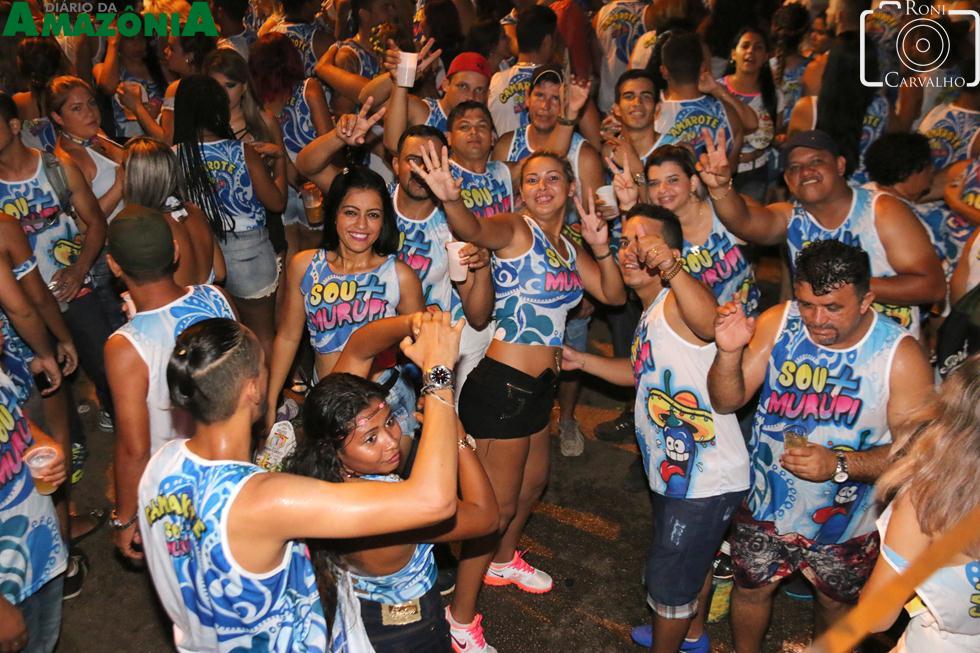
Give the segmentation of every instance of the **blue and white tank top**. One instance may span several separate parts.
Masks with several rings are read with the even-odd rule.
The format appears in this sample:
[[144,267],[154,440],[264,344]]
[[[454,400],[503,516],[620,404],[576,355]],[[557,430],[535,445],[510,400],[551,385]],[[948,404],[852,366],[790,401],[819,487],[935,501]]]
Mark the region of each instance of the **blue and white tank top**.
[[0,516],[0,539],[3,543],[0,571],[0,595],[12,604],[20,603],[36,592],[49,581],[65,571],[67,560],[67,548],[61,537],[59,523],[51,497],[39,494],[28,467],[23,461],[23,452],[35,443],[29,425],[18,404],[16,389],[7,374],[0,369]]
[[[798,202],[794,200],[792,213],[787,229],[787,243],[789,250],[791,271],[795,272],[795,259],[798,252],[811,242],[819,240],[836,240],[863,249],[869,255],[872,277],[892,277],[896,273],[888,261],[886,252],[876,230],[874,207],[880,194],[862,187],[852,187],[853,196],[850,210],[844,221],[834,229],[826,229]],[[916,306],[903,306],[874,302],[873,307],[916,335],[919,329],[919,312]]]
[[494,310],[495,331],[494,338],[505,343],[546,345],[552,347],[562,347],[567,313],[582,300],[583,286],[575,264],[577,255],[573,243],[563,235],[559,236],[568,254],[568,258],[563,258],[534,220],[525,215],[524,219],[531,232],[532,240],[530,248],[523,254],[513,258],[503,259],[495,253],[491,257],[493,279],[496,291]]
[[450,171],[453,177],[462,180],[461,197],[465,206],[479,219],[502,213],[512,212],[515,208],[515,200],[510,170],[504,162],[493,160],[488,160],[485,173],[474,172],[450,159]]
[[831,480],[817,483],[802,480],[783,468],[778,461],[784,449],[783,432],[789,426],[804,427],[810,442],[837,451],[863,451],[892,442],[888,421],[888,405],[892,362],[901,339],[911,336],[903,328],[873,312],[869,330],[857,344],[846,349],[829,349],[810,340],[795,301],[786,303],[780,328],[770,356],[749,444],[752,464],[747,505],[755,520],[774,522],[779,534],[796,533],[819,544],[836,544],[874,531],[873,484],[849,480],[841,485]]
[[448,132],[448,118],[437,99],[431,98],[424,98],[423,101],[429,109],[429,113],[425,120],[424,124],[444,132]]
[[[976,652],[980,633],[980,560],[973,560],[966,564],[941,567],[922,584],[916,587],[916,593],[927,609],[911,615],[911,620],[904,633],[902,650],[911,653],[961,653]],[[911,563],[884,543],[893,508],[890,504],[882,514],[877,523],[882,542],[881,556],[898,573],[904,573]]]
[[316,32],[321,28],[315,23],[298,23],[282,22],[273,27],[271,31],[285,34],[299,51],[304,68],[305,77],[315,77],[315,70],[318,59],[314,50],[313,43]]
[[931,238],[944,269],[947,282],[949,281],[966,243],[974,231],[976,226],[952,212],[944,201],[939,200],[932,202],[908,205],[913,211],[925,227]]
[[696,245],[684,239],[681,251],[681,261],[686,271],[709,287],[720,305],[739,298],[747,315],[755,315],[758,311],[761,294],[755,280],[752,266],[742,250],[743,242],[730,233],[720,221],[712,208],[712,217],[711,230],[703,245]]
[[318,136],[312,118],[312,113],[305,95],[307,84],[316,83],[316,80],[305,79],[302,83],[296,85],[278,117],[278,121],[282,130],[283,143],[290,160],[294,162],[300,151]]
[[348,39],[339,44],[340,50],[347,49],[353,52],[359,63],[357,74],[370,80],[379,75],[382,71],[381,63],[375,54],[365,49],[359,42],[354,39]]
[[933,165],[937,171],[959,161],[965,160],[970,157],[974,142],[980,132],[980,112],[959,107],[952,104],[943,104],[935,107],[924,117],[919,126],[918,131],[928,137],[932,153]]
[[749,459],[735,414],[718,415],[711,408],[707,385],[707,374],[713,362],[716,348],[713,343],[701,345],[692,344],[678,336],[667,322],[663,308],[670,289],[664,289],[643,312],[633,338],[630,358],[637,390],[634,413],[638,443],[652,492],[671,498],[704,498],[748,489]]
[[[29,179],[22,181],[11,181],[0,179],[0,210],[18,219],[27,237],[43,280],[48,284],[57,270],[67,267],[75,262],[82,250],[83,238],[73,218],[62,210],[56,193],[48,180],[42,157],[38,155],[36,172]],[[82,293],[91,288],[91,280],[87,275]]]
[[517,130],[529,124],[529,118],[527,113],[526,102],[532,76],[537,66],[533,64],[515,64],[509,70],[495,73],[491,79],[488,91],[488,105],[493,121],[498,136]]
[[[638,40],[644,32],[643,13],[647,3],[634,0],[615,0],[603,6],[596,15],[596,37],[603,55],[598,73],[601,81],[598,96],[598,108],[604,113],[609,112],[615,100],[615,85],[622,74],[627,70],[630,56]],[[584,44],[567,44],[571,47],[588,47]]]
[[118,335],[128,340],[146,366],[148,375],[147,404],[149,419],[150,453],[154,453],[171,440],[190,435],[176,431],[173,423],[170,396],[166,375],[167,368],[177,336],[190,326],[206,319],[223,317],[235,320],[235,316],[228,302],[218,289],[209,285],[190,286],[183,296],[166,305],[156,309],[137,312],[130,321],[115,331],[114,336]]
[[[2,351],[0,351],[0,365],[12,382],[16,391],[19,405],[23,405],[30,396],[33,386],[33,377],[28,366],[35,356],[34,352],[23,340],[14,328],[5,312],[0,308],[0,332],[3,338]],[[35,258],[31,256],[20,264],[11,269],[18,282],[29,273],[38,267]]]
[[454,240],[444,212],[441,206],[436,206],[430,214],[421,220],[410,219],[397,210],[400,187],[396,185],[393,195],[397,224],[400,233],[398,258],[412,269],[419,276],[422,286],[424,306],[437,308],[441,311],[450,311],[460,300],[449,278],[448,269],[448,255],[446,244]]
[[295,540],[287,544],[281,563],[271,572],[256,574],[245,571],[233,557],[227,537],[227,524],[232,505],[243,485],[256,474],[267,473],[262,468],[246,462],[205,460],[191,452],[183,439],[167,443],[150,459],[139,485],[139,521],[148,565],[159,597],[174,626],[175,642],[179,651],[214,651],[227,652],[248,650],[321,652],[327,650],[327,628],[316,585],[316,574],[305,544]]
[[758,118],[758,128],[751,133],[746,134],[743,140],[741,154],[751,155],[759,151],[765,152],[751,161],[739,162],[737,172],[748,172],[764,166],[768,163],[771,153],[771,147],[775,132],[775,123],[766,106],[761,92],[753,94],[745,94],[737,92],[729,83],[728,79],[723,77],[717,82],[722,85],[737,99],[751,108]]
[[25,146],[47,152],[53,153],[57,143],[57,133],[49,118],[45,117],[41,117],[22,121],[21,126],[21,141]]
[[[353,581],[355,594],[360,598],[379,603],[391,605],[402,604],[422,596],[432,588],[435,582],[438,572],[432,552],[433,544],[420,543],[416,545],[412,556],[405,566],[393,573],[383,576],[366,576],[350,570],[350,575]],[[402,480],[397,474],[387,475],[366,475],[361,478],[368,480],[382,482],[401,482]]]
[[655,130],[661,135],[655,147],[664,145],[690,143],[698,156],[706,152],[702,132],[706,128],[716,141],[720,132],[724,131],[726,138],[726,150],[730,155],[732,146],[732,131],[724,105],[719,99],[703,94],[701,97],[689,100],[662,100],[657,104],[655,123]]
[[377,268],[372,271],[348,275],[332,271],[327,258],[328,250],[318,249],[313,256],[300,284],[306,312],[306,323],[310,334],[311,344],[318,354],[328,354],[341,351],[353,333],[362,326],[377,319],[396,315],[400,296],[400,289],[396,265],[397,258],[392,254]]
[[980,212],[980,158],[974,158],[966,167],[963,173],[961,183],[960,200],[964,203]]
[[[788,126],[792,110],[798,100],[802,97],[803,87],[802,80],[804,72],[813,57],[807,57],[798,67],[786,69],[783,73],[782,82],[778,87],[779,94],[778,99],[778,112],[784,126]],[[775,71],[778,64],[777,58],[773,57],[769,61],[771,69]]]
[[240,141],[232,139],[224,139],[216,141],[200,143],[201,153],[214,182],[223,210],[234,219],[234,233],[242,233],[264,228],[266,223],[266,209],[255,193],[245,158],[245,144]]
[[849,181],[854,184],[862,184],[867,182],[869,178],[864,162],[865,154],[870,145],[884,134],[888,124],[889,112],[889,101],[882,95],[876,95],[868,107],[863,120],[862,129],[859,145],[859,162]]
[[[164,107],[164,98],[166,87],[150,80],[144,79],[128,71],[124,66],[120,63],[120,82],[134,82],[139,84],[145,93],[144,103],[151,115],[158,115]],[[143,135],[144,131],[136,118],[123,107],[116,96],[112,98],[113,119],[119,138],[124,138]],[[173,109],[171,97],[170,111]]]

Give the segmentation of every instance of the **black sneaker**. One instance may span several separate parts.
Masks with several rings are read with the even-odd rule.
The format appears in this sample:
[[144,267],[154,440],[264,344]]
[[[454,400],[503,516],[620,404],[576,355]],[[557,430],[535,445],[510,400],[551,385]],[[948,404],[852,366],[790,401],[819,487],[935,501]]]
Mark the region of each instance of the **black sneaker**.
[[631,406],[617,417],[611,420],[598,424],[595,428],[594,433],[597,439],[609,442],[622,442],[635,437],[635,429],[634,414]]
[[441,596],[446,596],[450,594],[454,591],[456,583],[456,568],[439,568],[435,585]]
[[87,567],[88,563],[87,556],[80,550],[76,550],[70,553],[65,574],[63,590],[63,600],[67,601],[80,595],[85,578],[87,574]]

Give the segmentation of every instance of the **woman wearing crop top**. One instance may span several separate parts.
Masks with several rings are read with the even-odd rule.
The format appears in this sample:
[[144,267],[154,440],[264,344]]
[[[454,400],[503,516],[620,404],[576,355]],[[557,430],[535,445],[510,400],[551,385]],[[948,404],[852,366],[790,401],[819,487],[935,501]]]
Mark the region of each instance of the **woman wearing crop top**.
[[169,146],[152,138],[138,137],[127,141],[123,163],[122,190],[124,203],[140,205],[159,210],[165,214],[179,253],[173,280],[180,286],[220,283],[225,279],[225,263],[220,247],[204,213],[197,205],[185,200],[179,188],[180,170],[176,155]]
[[[877,496],[890,503],[878,522],[882,540],[881,552],[876,565],[862,592],[862,601],[872,600],[872,594],[892,580],[977,507],[980,497],[980,477],[976,472],[980,459],[980,421],[977,408],[980,403],[980,355],[974,355],[965,361],[940,387],[937,398],[930,397],[908,423],[905,434],[891,449],[892,466],[876,483]],[[905,607],[912,617],[895,651],[914,653],[946,653],[976,651],[980,634],[980,543],[973,540],[915,589],[915,595]],[[872,625],[873,632],[887,630],[899,615],[902,607],[896,606]]]
[[[455,594],[448,617],[454,638],[484,641],[475,605],[481,583],[516,586],[533,594],[551,591],[552,578],[526,563],[516,549],[524,525],[547,482],[549,465],[549,425],[567,313],[579,303],[585,291],[604,304],[622,305],[626,298],[623,282],[610,249],[607,224],[597,217],[591,197],[588,212],[575,195],[574,178],[568,160],[548,152],[535,152],[525,160],[521,175],[521,193],[526,205],[524,214],[503,214],[478,220],[469,212],[446,211],[451,227],[459,239],[490,250],[496,294],[494,313],[496,332],[485,357],[470,374],[460,396],[460,415],[467,432],[478,440],[478,454],[494,488],[500,512],[499,541],[495,552],[480,553],[464,545]],[[423,177],[434,194],[447,205],[460,202],[460,182],[451,177],[446,147],[439,156],[430,142],[428,151],[421,151],[425,169],[413,163],[413,170]],[[573,196],[583,224],[582,234],[592,253],[561,236],[568,198]]]
[[[461,490],[454,519],[407,537],[392,536],[312,546],[312,557],[341,553],[341,566],[350,572],[369,639],[377,653],[401,651],[450,651],[449,633],[435,581],[437,570],[432,552],[433,542],[449,542],[485,535],[497,526],[497,514],[493,491],[461,424],[457,436],[459,443],[459,483]],[[304,425],[307,434],[287,466],[290,472],[335,483],[400,483],[405,465],[404,437],[385,399],[385,391],[379,384],[349,373],[331,373],[315,387],[304,405]],[[405,332],[409,336],[412,317],[398,318]],[[369,329],[382,324],[378,320]]]
[[298,349],[305,325],[309,331],[311,344],[316,354],[315,367],[317,378],[323,378],[330,373],[352,333],[367,323],[380,318],[417,312],[424,308],[420,281],[412,269],[397,259],[399,235],[392,203],[382,178],[367,168],[356,166],[337,174],[324,198],[324,228],[321,248],[299,252],[290,262],[286,272],[285,288],[270,368],[268,425],[273,422],[276,402]]
[[279,278],[278,261],[269,237],[266,212],[281,212],[285,205],[286,178],[284,156],[272,159],[272,173],[260,154],[251,145],[235,139],[231,129],[228,95],[217,81],[205,75],[192,75],[182,78],[175,97],[174,142],[188,198],[204,211],[222,249],[227,270],[226,288],[234,298],[242,320],[257,336],[266,351],[270,351],[275,329],[275,295]]

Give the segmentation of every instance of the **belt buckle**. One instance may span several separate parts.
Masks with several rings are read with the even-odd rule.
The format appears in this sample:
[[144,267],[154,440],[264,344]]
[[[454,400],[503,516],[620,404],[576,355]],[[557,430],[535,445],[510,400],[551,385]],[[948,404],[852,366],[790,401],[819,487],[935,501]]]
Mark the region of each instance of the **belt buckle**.
[[397,604],[381,604],[382,625],[386,626],[402,626],[418,622],[422,620],[421,608],[419,599],[415,599],[405,603]]

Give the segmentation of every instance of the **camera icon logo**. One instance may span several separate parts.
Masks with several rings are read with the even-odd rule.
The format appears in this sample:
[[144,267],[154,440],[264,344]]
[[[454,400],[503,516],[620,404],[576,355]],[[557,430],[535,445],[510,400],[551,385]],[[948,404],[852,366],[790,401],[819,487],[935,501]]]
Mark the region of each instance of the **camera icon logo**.
[[[954,44],[944,24],[937,19],[947,16],[954,20],[969,20],[972,24],[970,32],[973,42],[973,52],[974,62],[972,80],[952,73],[938,85],[946,87],[977,86],[980,82],[980,14],[974,10],[950,9],[929,7],[919,8],[914,1],[885,0],[875,9],[866,10],[861,13],[860,32],[860,65],[861,83],[867,87],[880,88],[886,86],[921,85],[913,80],[903,79],[903,71],[917,74],[930,73],[943,68],[949,61],[954,48]],[[881,79],[869,79],[867,64],[867,27],[869,20],[878,10],[908,18],[896,32],[894,45],[897,61],[905,70],[881,70]]]

